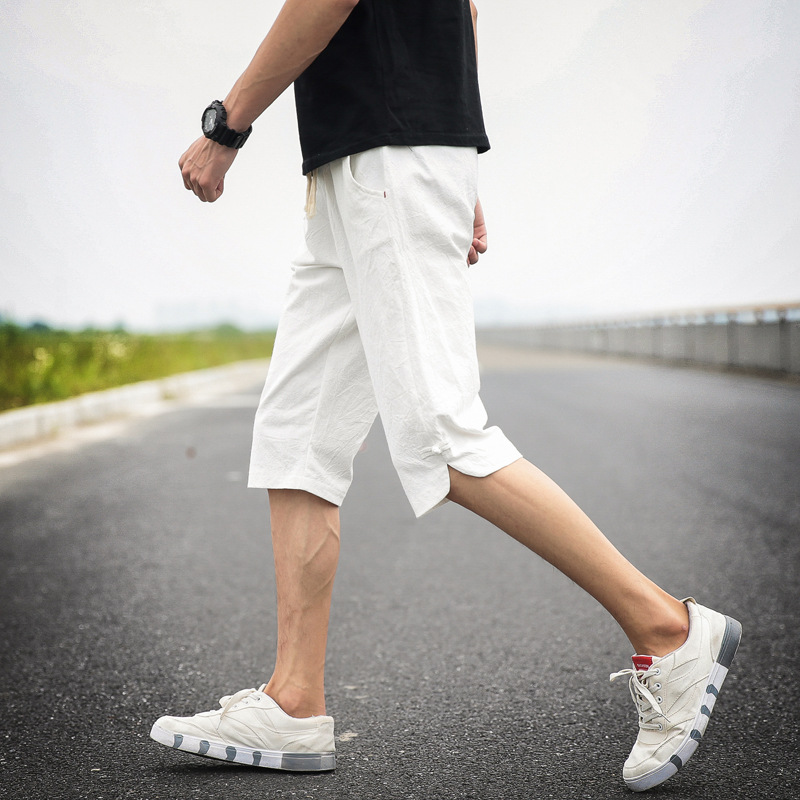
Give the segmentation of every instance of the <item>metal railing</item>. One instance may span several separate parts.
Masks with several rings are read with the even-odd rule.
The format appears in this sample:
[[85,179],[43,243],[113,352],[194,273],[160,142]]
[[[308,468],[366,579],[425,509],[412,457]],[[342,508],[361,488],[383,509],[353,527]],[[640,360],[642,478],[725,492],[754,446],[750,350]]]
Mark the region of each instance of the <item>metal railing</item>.
[[800,302],[756,306],[712,308],[646,315],[621,319],[603,319],[571,323],[556,323],[532,326],[496,327],[479,330],[479,339],[488,342],[548,349],[576,351],[661,359],[682,363],[767,371],[800,375]]

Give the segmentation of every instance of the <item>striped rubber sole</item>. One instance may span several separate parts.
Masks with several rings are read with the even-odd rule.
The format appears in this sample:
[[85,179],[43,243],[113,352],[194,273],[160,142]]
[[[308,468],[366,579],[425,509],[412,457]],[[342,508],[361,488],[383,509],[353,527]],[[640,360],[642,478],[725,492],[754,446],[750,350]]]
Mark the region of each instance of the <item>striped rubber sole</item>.
[[282,770],[310,772],[315,771],[327,771],[335,769],[335,752],[311,753],[261,750],[238,745],[232,745],[174,733],[154,724],[150,733],[151,738],[163,745],[195,755],[246,765]]

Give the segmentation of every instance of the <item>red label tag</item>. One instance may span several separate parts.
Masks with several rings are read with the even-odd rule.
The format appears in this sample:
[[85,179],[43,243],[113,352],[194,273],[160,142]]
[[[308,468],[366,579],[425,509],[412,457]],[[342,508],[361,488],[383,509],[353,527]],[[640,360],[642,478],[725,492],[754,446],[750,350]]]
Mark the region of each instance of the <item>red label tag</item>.
[[651,667],[653,660],[653,656],[637,655],[632,656],[632,661],[636,670],[645,671]]

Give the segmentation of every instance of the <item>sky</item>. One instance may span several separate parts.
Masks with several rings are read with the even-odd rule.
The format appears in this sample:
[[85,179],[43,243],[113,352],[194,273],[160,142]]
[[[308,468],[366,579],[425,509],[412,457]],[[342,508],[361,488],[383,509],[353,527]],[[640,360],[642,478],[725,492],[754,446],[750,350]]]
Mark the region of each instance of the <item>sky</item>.
[[[486,124],[493,149],[480,158],[480,193],[489,228],[489,251],[470,272],[479,323],[532,322],[800,301],[800,2],[789,0],[479,0],[480,79]],[[0,11],[0,84],[6,113],[0,116],[4,156],[0,161],[0,314],[24,322],[39,320],[66,327],[121,325],[137,330],[168,329],[231,321],[250,328],[275,324],[302,235],[304,191],[292,93],[288,91],[260,118],[227,178],[225,195],[215,204],[202,204],[182,187],[177,158],[199,134],[200,115],[211,99],[222,99],[249,61],[281,5],[277,0],[240,0],[234,13],[212,0],[143,0],[131,4],[104,0],[5,0]]]

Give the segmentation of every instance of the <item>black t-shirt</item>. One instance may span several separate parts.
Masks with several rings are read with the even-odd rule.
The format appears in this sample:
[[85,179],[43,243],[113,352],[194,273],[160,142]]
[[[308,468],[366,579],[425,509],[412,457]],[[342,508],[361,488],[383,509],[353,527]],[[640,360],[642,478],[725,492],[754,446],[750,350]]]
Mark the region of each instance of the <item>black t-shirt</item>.
[[480,153],[490,149],[483,122],[478,86],[476,59],[469,0],[360,0],[330,44],[294,83],[304,173],[344,156],[385,145],[447,145],[476,147]]

